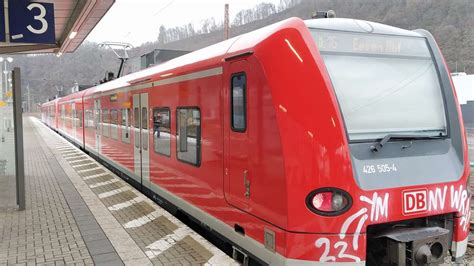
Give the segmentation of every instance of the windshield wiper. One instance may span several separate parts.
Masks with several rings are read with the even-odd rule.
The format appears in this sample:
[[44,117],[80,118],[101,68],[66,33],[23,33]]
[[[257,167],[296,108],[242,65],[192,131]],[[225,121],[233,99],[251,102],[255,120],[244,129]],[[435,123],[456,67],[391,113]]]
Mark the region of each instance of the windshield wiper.
[[411,140],[433,139],[439,139],[445,137],[445,135],[434,136],[432,135],[416,135],[396,134],[388,134],[379,141],[378,141],[373,145],[371,145],[370,150],[373,152],[378,152],[388,141],[392,139]]

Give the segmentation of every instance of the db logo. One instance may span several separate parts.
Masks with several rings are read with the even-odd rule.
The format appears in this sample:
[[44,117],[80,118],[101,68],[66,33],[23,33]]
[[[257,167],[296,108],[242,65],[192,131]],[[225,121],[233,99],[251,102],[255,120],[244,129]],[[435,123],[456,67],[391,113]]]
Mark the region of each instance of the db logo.
[[406,214],[412,214],[419,213],[427,211],[427,191],[425,188],[424,190],[408,191],[404,191],[403,194],[403,213]]

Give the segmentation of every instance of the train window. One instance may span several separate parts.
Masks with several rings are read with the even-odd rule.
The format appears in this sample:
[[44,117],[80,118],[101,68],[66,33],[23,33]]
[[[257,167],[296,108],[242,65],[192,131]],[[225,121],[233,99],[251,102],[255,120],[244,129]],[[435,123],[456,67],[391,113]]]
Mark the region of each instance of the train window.
[[84,120],[85,124],[84,123],[85,128],[92,128],[94,127],[93,116],[93,110],[91,109],[87,110],[85,110],[85,116]]
[[128,108],[123,108],[122,111],[122,142],[126,143],[130,143],[130,109]]
[[110,111],[111,113],[111,138],[118,140],[118,113],[116,109],[114,109]]
[[142,134],[142,149],[144,150],[148,150],[148,139],[149,141],[148,132],[148,122],[147,117],[148,119],[147,113],[147,109],[146,107],[142,107],[142,112],[141,116],[142,120],[142,128],[143,130],[141,134]]
[[147,109],[148,108],[144,107],[142,109],[142,117],[141,115],[142,121],[142,129],[146,129],[148,128],[147,117]]
[[140,147],[140,136],[139,138],[140,130],[139,131],[140,123],[140,114],[139,109],[140,108],[136,107],[134,109],[134,128],[135,126],[134,133],[134,137],[135,147],[138,148]]
[[72,123],[73,127],[77,127],[78,126],[77,115],[77,111],[74,109],[72,109]]
[[189,163],[194,165],[199,166],[201,162],[201,119],[200,110],[197,108],[177,108],[177,156],[178,160]]
[[139,116],[140,118],[139,109],[140,108],[136,107],[134,109],[134,126],[135,128],[139,128],[140,127],[139,125],[140,121]]
[[107,109],[103,109],[102,112],[102,135],[105,137],[109,137],[109,118],[109,110]]
[[171,119],[170,114],[170,108],[154,108],[153,111],[153,128],[154,150],[155,152],[163,155],[170,156],[171,152],[171,138],[170,123]]
[[241,74],[236,74],[232,76],[232,81],[231,104],[231,119],[232,127],[233,131],[242,132],[246,131],[246,77],[245,73],[239,73]]
[[342,32],[310,29],[318,46],[336,94],[341,109],[350,141],[370,141],[383,138],[389,134],[400,134],[428,136],[444,136],[447,132],[447,124],[441,87],[436,64],[433,59],[425,38],[405,36],[391,36],[374,34]]
[[122,109],[118,109],[117,112],[117,124],[119,127],[123,124],[122,117],[123,119],[122,113]]
[[82,110],[79,110],[77,111],[78,115],[78,125],[81,129],[83,125],[82,122],[83,117],[82,116]]
[[65,107],[63,104],[61,107],[61,127],[64,131],[65,125],[65,116],[66,110],[65,112]]
[[100,109],[94,107],[94,115],[93,119],[95,130],[97,135],[101,135],[101,125],[100,120],[101,116],[100,113]]
[[118,118],[117,114],[118,114],[116,109],[114,109],[110,111],[111,117],[111,124],[117,125],[118,123]]

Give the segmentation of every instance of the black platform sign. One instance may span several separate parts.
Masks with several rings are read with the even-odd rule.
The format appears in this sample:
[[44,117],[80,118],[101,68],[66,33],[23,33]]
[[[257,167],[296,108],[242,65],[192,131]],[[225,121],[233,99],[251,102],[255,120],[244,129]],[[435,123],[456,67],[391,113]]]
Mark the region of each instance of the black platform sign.
[[27,0],[8,0],[9,8],[9,18],[10,42],[15,43],[28,43],[51,44],[55,44],[55,34],[54,11],[54,3],[48,3],[34,2]]
[[[2,1],[0,0],[0,23],[4,24],[5,20],[4,13],[4,1]],[[5,28],[4,26],[0,26],[0,42],[5,42],[6,38]]]

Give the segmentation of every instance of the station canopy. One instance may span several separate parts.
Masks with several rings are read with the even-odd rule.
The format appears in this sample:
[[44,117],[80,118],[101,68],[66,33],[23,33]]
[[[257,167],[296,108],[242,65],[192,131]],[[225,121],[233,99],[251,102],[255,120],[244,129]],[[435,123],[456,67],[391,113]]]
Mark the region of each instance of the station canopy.
[[66,53],[75,51],[110,8],[116,0],[40,0],[36,1],[26,0],[0,0],[0,54],[27,53],[55,53],[59,55]]

